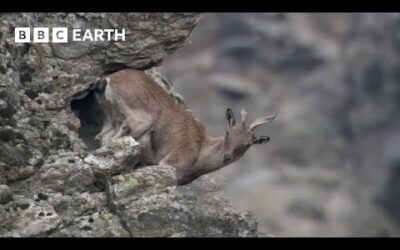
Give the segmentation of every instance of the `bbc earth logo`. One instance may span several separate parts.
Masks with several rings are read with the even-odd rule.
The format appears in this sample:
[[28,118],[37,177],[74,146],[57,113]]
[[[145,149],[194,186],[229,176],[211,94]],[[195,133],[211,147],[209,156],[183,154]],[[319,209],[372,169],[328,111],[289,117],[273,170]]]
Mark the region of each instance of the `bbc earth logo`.
[[33,28],[27,27],[15,27],[15,42],[18,43],[67,43],[71,41],[75,42],[96,41],[125,41],[125,29],[117,30],[119,29],[72,29],[70,30],[66,27],[55,27],[51,28],[45,27],[37,27]]

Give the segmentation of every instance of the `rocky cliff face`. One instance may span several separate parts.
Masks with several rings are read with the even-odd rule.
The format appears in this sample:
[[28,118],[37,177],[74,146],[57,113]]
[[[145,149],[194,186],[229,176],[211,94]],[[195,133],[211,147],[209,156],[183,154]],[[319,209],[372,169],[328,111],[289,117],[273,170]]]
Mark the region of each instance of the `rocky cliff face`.
[[[146,236],[257,236],[256,222],[250,214],[240,212],[233,208],[215,183],[207,177],[203,177],[186,186],[177,186],[174,167],[151,166],[135,169],[136,158],[141,146],[130,137],[121,138],[99,149],[92,138],[101,128],[101,115],[91,94],[84,97],[79,95],[99,76],[127,67],[146,70],[182,105],[182,98],[172,90],[171,85],[150,68],[160,64],[166,53],[171,53],[184,44],[187,37],[201,18],[195,14],[105,14],[75,13],[27,14],[1,14],[0,19],[0,223],[0,236],[31,237],[73,236],[77,237]],[[127,42],[100,42],[57,44],[15,44],[14,39],[14,27],[41,27],[96,28],[125,28],[127,32]]]

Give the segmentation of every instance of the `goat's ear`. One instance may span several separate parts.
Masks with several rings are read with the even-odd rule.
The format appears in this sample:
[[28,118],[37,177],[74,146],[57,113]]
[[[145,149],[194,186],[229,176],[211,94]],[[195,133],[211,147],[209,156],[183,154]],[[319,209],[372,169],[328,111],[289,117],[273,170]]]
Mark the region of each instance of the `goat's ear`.
[[232,111],[229,107],[226,111],[226,118],[228,123],[228,127],[230,128],[236,124],[233,112]]
[[253,144],[264,144],[269,142],[270,138],[271,137],[265,136],[258,136],[260,137],[255,137],[253,140]]

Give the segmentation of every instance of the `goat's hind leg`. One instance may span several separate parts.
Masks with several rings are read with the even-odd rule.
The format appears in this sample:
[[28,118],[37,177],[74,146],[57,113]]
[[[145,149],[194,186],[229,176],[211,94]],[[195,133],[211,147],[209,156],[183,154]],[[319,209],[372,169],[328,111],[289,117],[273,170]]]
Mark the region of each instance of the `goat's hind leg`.
[[110,133],[111,129],[112,131],[112,126],[110,121],[109,120],[105,120],[103,127],[100,133],[98,133],[95,137],[96,142],[101,143],[106,134]]
[[147,113],[137,112],[132,112],[130,116],[126,118],[126,123],[130,130],[130,134],[135,140],[139,140],[142,135],[143,135],[151,129],[153,122],[152,116],[148,115]]
[[[103,146],[107,143],[109,142],[109,138],[115,134],[115,125],[113,120],[115,120],[115,117],[112,112],[112,106],[107,106],[107,103],[103,103],[99,102],[103,105],[99,105],[102,107],[104,113],[104,117],[103,126],[101,132],[96,135],[95,138],[96,142]],[[104,100],[102,99],[98,99],[102,101]]]
[[96,136],[96,140],[97,140],[102,143],[100,145],[104,145],[110,142],[115,139],[126,135],[130,130],[126,120],[124,120],[120,126],[114,125],[113,127],[112,122],[111,122],[105,125],[104,130]]
[[103,119],[103,126],[100,133],[98,133],[95,137],[95,141],[103,146],[112,132],[113,128],[112,117],[113,117],[112,110],[112,105],[109,104],[105,98],[104,93],[99,92],[95,90],[95,96],[96,100],[104,115]]

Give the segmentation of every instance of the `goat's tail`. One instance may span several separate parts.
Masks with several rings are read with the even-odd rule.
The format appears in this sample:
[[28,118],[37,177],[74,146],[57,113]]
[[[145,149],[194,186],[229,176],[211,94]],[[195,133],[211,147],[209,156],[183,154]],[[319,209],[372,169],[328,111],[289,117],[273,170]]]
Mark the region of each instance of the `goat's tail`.
[[89,88],[91,90],[95,92],[104,92],[106,85],[109,83],[110,79],[106,77],[100,77],[102,78],[98,78]]
[[103,77],[104,78],[99,78],[94,81],[96,82],[91,83],[89,86],[89,88],[85,89],[84,90],[79,92],[72,95],[71,98],[72,99],[76,100],[81,99],[87,96],[90,92],[94,92],[99,94],[104,92],[106,86],[109,82],[109,78]]

